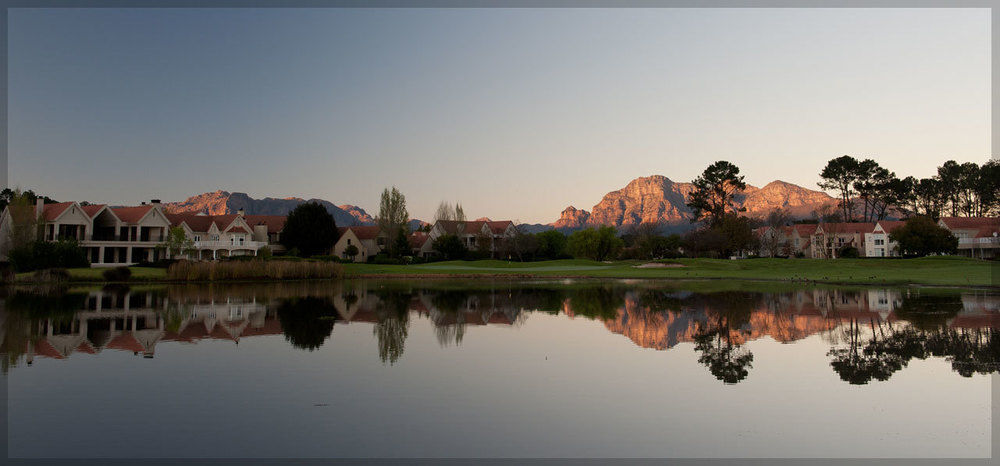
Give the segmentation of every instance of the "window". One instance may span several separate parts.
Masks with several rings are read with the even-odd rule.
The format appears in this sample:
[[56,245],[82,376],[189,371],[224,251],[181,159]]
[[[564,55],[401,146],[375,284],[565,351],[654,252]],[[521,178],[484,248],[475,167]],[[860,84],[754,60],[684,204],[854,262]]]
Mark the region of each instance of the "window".
[[194,234],[193,241],[200,241],[201,239],[200,235],[195,235]]
[[352,245],[352,241],[351,239],[347,239],[347,243],[348,245]]
[[885,240],[883,239],[875,239],[874,244],[877,245],[883,245],[885,244]]

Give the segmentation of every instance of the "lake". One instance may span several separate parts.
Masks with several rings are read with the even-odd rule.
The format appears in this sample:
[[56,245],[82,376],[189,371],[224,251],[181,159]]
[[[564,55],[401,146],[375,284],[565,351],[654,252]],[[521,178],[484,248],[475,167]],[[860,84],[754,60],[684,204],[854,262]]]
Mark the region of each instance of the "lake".
[[991,376],[1000,370],[1000,293],[994,290],[919,288],[854,288],[726,281],[538,280],[527,281],[359,280],[217,285],[138,286],[101,289],[16,289],[3,292],[3,370],[7,385],[8,454],[18,458],[455,457],[986,457],[991,453]]

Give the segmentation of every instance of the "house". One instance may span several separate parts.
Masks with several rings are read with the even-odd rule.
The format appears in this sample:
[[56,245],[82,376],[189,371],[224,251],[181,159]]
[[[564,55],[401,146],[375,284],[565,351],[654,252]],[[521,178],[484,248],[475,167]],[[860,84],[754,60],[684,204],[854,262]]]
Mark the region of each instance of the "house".
[[[46,241],[69,239],[76,240],[93,266],[129,265],[145,261],[154,261],[162,258],[162,251],[156,247],[163,242],[170,227],[170,223],[158,199],[138,206],[114,207],[106,205],[82,205],[75,201],[47,204],[38,199],[34,211],[39,223],[38,239]],[[0,217],[0,258],[6,259],[12,246],[11,239],[15,226],[13,214],[10,209],[6,209]],[[37,237],[33,231],[31,237]]]
[[468,250],[485,250],[494,255],[502,244],[504,238],[513,237],[517,230],[512,221],[507,220],[501,221],[493,221],[488,219],[469,221],[437,220],[430,230],[419,251],[420,257],[428,257],[437,254],[433,249],[433,242],[442,235],[449,234],[457,236]]
[[[355,262],[366,262],[369,258],[378,254],[385,247],[387,235],[381,232],[379,226],[352,226],[338,228],[339,236],[337,241],[333,247],[332,254],[343,259],[353,260]],[[346,252],[349,246],[355,246],[359,252],[352,257],[348,256]]]
[[184,213],[167,215],[172,227],[179,227],[183,229],[186,237],[192,240],[196,252],[190,255],[184,254],[192,259],[203,260],[212,260],[225,257],[247,255],[256,256],[263,247],[269,247],[267,225],[250,225],[242,211],[238,214],[218,215],[211,215]]
[[767,226],[755,229],[755,233],[760,241],[761,246],[758,255],[769,257],[783,256],[787,257],[798,256],[810,256],[810,240],[817,227],[817,224],[795,224],[778,228]]
[[1000,218],[994,217],[941,217],[938,222],[939,226],[948,229],[959,240],[958,253],[965,256],[977,258],[990,259],[997,258],[1000,245]]
[[864,254],[865,248],[865,233],[873,232],[876,224],[868,222],[830,222],[819,224],[813,233],[810,242],[811,253],[808,257],[817,258],[838,258],[840,250],[846,247],[854,247],[860,255]]
[[890,234],[897,229],[905,224],[905,221],[898,221],[882,220],[877,223],[871,232],[865,233],[863,238],[864,250],[860,251],[863,257],[901,257],[901,252],[898,243],[889,238]]
[[280,243],[280,235],[284,228],[288,216],[280,215],[244,215],[244,219],[249,226],[253,229],[253,240],[267,243],[272,252],[277,253],[281,253],[285,251],[285,247]]
[[411,249],[412,255],[419,257],[422,249],[429,239],[429,235],[427,232],[419,231],[414,231],[408,236],[408,240]]

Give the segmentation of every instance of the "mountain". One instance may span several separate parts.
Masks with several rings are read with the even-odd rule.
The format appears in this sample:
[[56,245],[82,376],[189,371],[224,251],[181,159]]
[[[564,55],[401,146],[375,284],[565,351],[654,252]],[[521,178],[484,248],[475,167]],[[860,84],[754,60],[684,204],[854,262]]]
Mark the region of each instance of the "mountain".
[[190,197],[184,201],[178,202],[165,203],[164,207],[168,212],[181,213],[186,212],[197,213],[204,212],[211,215],[235,214],[242,208],[247,215],[286,215],[297,206],[305,202],[317,202],[324,206],[333,216],[338,226],[370,225],[374,224],[373,218],[362,208],[351,205],[344,205],[338,206],[328,201],[320,199],[304,199],[295,197],[283,198],[272,198],[254,199],[244,193],[219,190],[214,192],[206,193]]
[[[685,205],[687,197],[695,188],[691,183],[675,182],[661,175],[636,178],[619,190],[607,193],[600,202],[588,211],[569,206],[561,213],[560,218],[551,224],[556,229],[569,230],[598,225],[626,227],[643,223],[661,223],[672,231],[690,229],[691,209]],[[746,209],[745,215],[753,217],[764,217],[773,209],[786,208],[794,218],[808,217],[812,211],[825,204],[836,203],[835,199],[823,192],[809,189],[782,181],[774,181],[761,188],[750,186],[736,196],[737,203]]]

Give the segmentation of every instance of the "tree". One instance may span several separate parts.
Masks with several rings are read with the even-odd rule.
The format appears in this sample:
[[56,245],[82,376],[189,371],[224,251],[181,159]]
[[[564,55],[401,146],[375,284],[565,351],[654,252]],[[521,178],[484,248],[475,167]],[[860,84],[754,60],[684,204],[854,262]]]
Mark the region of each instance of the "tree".
[[187,237],[183,228],[179,226],[170,228],[164,242],[157,246],[161,249],[166,250],[171,257],[175,257],[181,255],[192,256],[196,251],[193,240]]
[[573,233],[567,240],[567,248],[570,253],[576,257],[583,257],[598,261],[604,261],[615,257],[621,250],[624,246],[624,242],[618,237],[614,228],[609,226],[602,226],[598,228],[587,228]]
[[25,190],[23,191],[18,188],[4,188],[0,193],[0,213],[15,199],[21,199],[25,201],[33,207],[35,204],[37,199],[41,198],[45,204],[57,203],[56,201],[46,196],[39,196],[31,190]]
[[36,212],[35,201],[36,197],[30,191],[24,192],[17,190],[5,189],[1,196],[6,204],[7,211],[10,216],[10,235],[0,240],[7,243],[7,250],[23,248],[27,246],[40,236],[41,223]]
[[353,261],[360,252],[356,245],[352,244],[347,246],[344,250],[344,255],[352,261]]
[[938,167],[938,173],[937,177],[940,182],[941,193],[945,202],[950,204],[951,216],[958,216],[960,203],[959,198],[964,175],[962,166],[953,160],[948,160],[942,166]]
[[394,236],[394,243],[391,249],[393,251],[399,256],[408,256],[412,254],[412,250],[409,241],[408,236],[405,229],[399,229]]
[[763,221],[767,231],[759,238],[762,254],[773,257],[781,254],[783,246],[788,242],[784,239],[783,228],[792,222],[791,215],[787,209],[777,208],[770,211]]
[[321,297],[303,297],[279,301],[275,311],[287,341],[297,348],[313,351],[319,348],[331,334],[336,320],[339,320],[339,314],[335,306],[329,298]]
[[853,188],[855,183],[859,178],[859,173],[861,170],[861,162],[851,156],[845,155],[829,161],[820,174],[822,181],[817,184],[822,188],[835,190],[839,192],[840,202],[844,221],[852,221],[853,217],[853,198],[854,192]]
[[692,209],[692,223],[704,219],[708,219],[710,226],[718,223],[726,213],[730,211],[735,214],[746,209],[737,207],[734,202],[735,195],[745,189],[744,177],[739,175],[739,168],[728,161],[718,161],[711,165],[697,178],[693,182],[695,189],[690,195],[686,205]]
[[466,217],[460,204],[458,202],[453,206],[449,203],[443,200],[439,205],[435,214],[435,221],[439,220],[450,221],[465,221]]
[[322,205],[316,202],[307,202],[299,205],[289,213],[283,230],[280,237],[281,243],[290,251],[295,249],[304,257],[327,253],[336,242],[338,238],[338,233],[334,218]]
[[393,257],[397,257],[400,253],[396,236],[403,232],[409,218],[404,195],[394,186],[390,189],[386,188],[381,195],[380,208],[376,221],[381,230],[389,235],[386,242],[388,249],[388,254]]
[[890,240],[898,243],[902,253],[923,256],[936,253],[945,254],[953,254],[958,248],[958,239],[950,231],[940,226],[928,217],[919,216],[908,219],[903,226],[890,233]]
[[926,216],[935,219],[940,217],[947,201],[947,195],[941,181],[935,178],[924,178],[915,182],[913,186],[913,194],[914,214]]
[[567,237],[561,232],[557,230],[550,230],[538,233],[535,236],[537,242],[537,253],[538,257],[546,259],[558,259],[564,257],[566,253],[567,241]]
[[516,225],[514,229],[514,234],[504,237],[501,242],[498,251],[501,258],[511,259],[516,256],[518,261],[523,261],[532,259],[536,256],[539,244],[536,235],[526,233],[521,225]]
[[434,239],[432,245],[433,249],[441,254],[447,260],[457,260],[465,257],[467,250],[460,238],[452,234],[444,234]]
[[743,251],[753,251],[758,249],[757,238],[750,224],[750,220],[746,217],[738,216],[731,214],[724,217],[715,228],[727,239],[726,244],[726,248],[719,253],[724,257],[736,255]]

